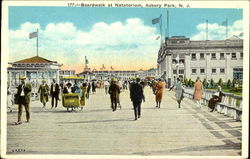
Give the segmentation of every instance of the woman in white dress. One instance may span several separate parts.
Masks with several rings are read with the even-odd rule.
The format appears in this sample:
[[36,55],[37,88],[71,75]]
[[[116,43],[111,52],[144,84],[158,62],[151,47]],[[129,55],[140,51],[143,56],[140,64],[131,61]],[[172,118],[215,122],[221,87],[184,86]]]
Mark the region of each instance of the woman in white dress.
[[180,105],[183,98],[183,92],[184,94],[183,90],[184,92],[182,84],[179,78],[177,78],[177,81],[175,87],[175,93],[176,99],[178,103],[178,106],[180,109]]

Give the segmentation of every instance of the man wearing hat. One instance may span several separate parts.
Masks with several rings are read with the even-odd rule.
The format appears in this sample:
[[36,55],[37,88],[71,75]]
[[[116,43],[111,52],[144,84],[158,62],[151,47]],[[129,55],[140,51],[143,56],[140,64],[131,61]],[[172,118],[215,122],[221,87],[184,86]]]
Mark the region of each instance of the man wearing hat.
[[117,79],[113,78],[112,81],[112,82],[109,88],[108,93],[110,94],[111,102],[111,106],[113,111],[116,111],[117,107],[117,102],[118,104],[119,100],[120,89],[117,83]]
[[17,88],[18,105],[18,122],[17,120],[16,125],[22,124],[21,118],[22,114],[23,107],[21,106],[24,106],[26,111],[26,119],[27,121],[25,122],[29,122],[30,120],[30,106],[29,108],[30,100],[31,89],[32,90],[31,84],[26,84],[25,81],[26,77],[25,76],[21,76],[23,77],[20,77],[21,83]]
[[134,111],[135,119],[136,121],[138,117],[139,119],[141,115],[141,107],[142,99],[145,103],[145,96],[144,98],[143,88],[141,84],[140,83],[140,78],[136,78],[136,82],[131,84],[130,93],[130,98],[133,103]]
[[55,101],[55,107],[57,107],[58,103],[59,96],[60,90],[58,82],[57,84],[55,79],[54,78],[53,81],[51,85],[50,94],[52,98],[52,102],[51,100],[52,103],[51,104],[53,109],[54,105],[54,99]]
[[48,85],[47,85],[45,80],[42,80],[42,84],[40,86],[38,90],[38,93],[40,93],[40,101],[43,105],[43,108],[45,108],[46,104],[48,101],[49,89]]

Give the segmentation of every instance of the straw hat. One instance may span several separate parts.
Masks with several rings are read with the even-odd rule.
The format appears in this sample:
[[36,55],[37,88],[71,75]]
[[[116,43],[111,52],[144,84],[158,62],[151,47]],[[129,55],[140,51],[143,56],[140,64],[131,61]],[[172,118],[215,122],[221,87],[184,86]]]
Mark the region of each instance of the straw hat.
[[112,78],[112,81],[116,82],[118,80],[116,78]]
[[46,83],[46,81],[44,80],[42,80],[42,83]]
[[20,79],[21,80],[25,80],[26,78],[26,76],[20,76],[19,80]]
[[134,77],[129,78],[132,80],[133,80],[137,79]]

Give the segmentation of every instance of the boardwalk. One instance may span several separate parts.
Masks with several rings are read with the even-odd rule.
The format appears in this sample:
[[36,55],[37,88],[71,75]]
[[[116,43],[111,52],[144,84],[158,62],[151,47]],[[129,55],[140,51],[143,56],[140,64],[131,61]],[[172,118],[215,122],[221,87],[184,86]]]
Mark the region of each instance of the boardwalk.
[[[12,113],[8,113],[7,120],[7,154],[62,154],[105,155],[187,155],[208,156],[212,155],[235,156],[241,156],[241,150],[242,129],[241,122],[237,122],[229,118],[215,112],[211,113],[204,107],[200,109],[196,107],[194,101],[185,98],[182,104],[182,108],[178,109],[174,96],[174,92],[165,91],[162,106],[160,109],[155,108],[154,97],[150,89],[145,87],[146,102],[142,104],[142,118],[134,122],[134,116],[131,103],[129,99],[129,91],[121,92],[121,99],[122,109],[115,112],[111,112],[109,97],[105,94],[103,89],[97,90],[96,94],[90,96],[90,99],[83,111],[65,112],[66,109],[61,106],[61,101],[59,107],[55,110],[51,110],[48,103],[46,111],[42,110],[39,102],[32,102],[31,109],[31,123],[25,123],[17,126],[13,125],[17,118],[17,110],[15,109]],[[21,152],[12,152],[16,149],[22,149]],[[23,121],[25,118],[25,111],[23,114]]]

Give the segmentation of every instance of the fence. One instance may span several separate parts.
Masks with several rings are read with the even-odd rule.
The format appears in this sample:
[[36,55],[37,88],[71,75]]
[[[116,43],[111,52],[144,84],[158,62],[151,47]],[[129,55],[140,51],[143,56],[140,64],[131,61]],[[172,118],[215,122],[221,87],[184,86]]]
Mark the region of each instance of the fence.
[[[223,114],[227,116],[232,117],[233,119],[241,121],[242,113],[242,96],[237,96],[233,94],[229,93],[226,93],[222,92],[226,95],[222,97],[222,101],[216,105],[216,111],[221,114]],[[209,90],[205,90],[203,93],[201,101],[202,104],[207,106],[208,104],[209,99],[211,99],[213,94],[215,93],[215,91]],[[191,98],[189,99],[193,99],[193,97],[194,89],[190,88],[185,88],[184,91],[185,96]]]

